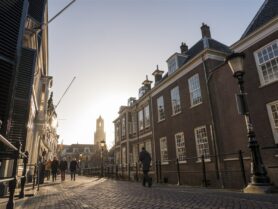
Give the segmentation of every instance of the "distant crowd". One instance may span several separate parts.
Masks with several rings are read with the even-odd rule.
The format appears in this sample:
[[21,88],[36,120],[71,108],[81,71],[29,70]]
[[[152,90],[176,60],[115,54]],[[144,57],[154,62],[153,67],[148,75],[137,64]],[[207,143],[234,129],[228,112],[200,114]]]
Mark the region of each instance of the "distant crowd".
[[77,170],[79,169],[79,165],[75,157],[70,163],[68,168],[68,163],[64,157],[61,161],[58,161],[57,157],[54,157],[52,161],[50,159],[44,163],[42,164],[40,172],[43,172],[40,174],[40,178],[42,178],[46,177],[48,181],[49,180],[51,175],[52,177],[52,181],[55,182],[58,174],[61,174],[61,181],[65,181],[65,174],[68,169],[69,169],[71,176],[71,180],[75,181],[76,175]]

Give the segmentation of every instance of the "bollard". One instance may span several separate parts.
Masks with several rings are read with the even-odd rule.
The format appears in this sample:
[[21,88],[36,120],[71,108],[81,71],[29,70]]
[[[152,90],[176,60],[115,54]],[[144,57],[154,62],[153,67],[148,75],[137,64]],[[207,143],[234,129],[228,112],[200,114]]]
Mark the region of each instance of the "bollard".
[[21,180],[21,190],[19,196],[19,198],[24,198],[25,194],[24,195],[24,190],[26,179],[26,174],[28,159],[29,154],[28,151],[25,151],[25,153],[26,157],[24,157],[23,162],[23,171],[22,175],[24,176]]
[[162,170],[161,163],[162,162],[158,161],[159,171],[159,182],[162,183]]
[[138,170],[138,163],[136,161],[136,181],[139,181]]
[[177,171],[177,176],[178,180],[177,185],[181,185],[180,180],[180,171],[179,160],[177,157],[176,161]]
[[206,188],[207,186],[207,182],[206,173],[206,169],[205,164],[204,155],[201,156],[202,161],[202,165],[203,177],[203,183]]
[[118,178],[118,165],[116,165],[116,178]]
[[158,161],[156,161],[156,179],[157,183],[159,183],[159,179],[158,166]]
[[130,163],[128,163],[128,180],[130,181],[131,178],[130,177],[131,172],[130,171]]
[[247,186],[247,183],[245,171],[244,163],[243,159],[242,152],[243,151],[239,150],[239,158],[240,166],[242,177],[244,184],[244,186]]

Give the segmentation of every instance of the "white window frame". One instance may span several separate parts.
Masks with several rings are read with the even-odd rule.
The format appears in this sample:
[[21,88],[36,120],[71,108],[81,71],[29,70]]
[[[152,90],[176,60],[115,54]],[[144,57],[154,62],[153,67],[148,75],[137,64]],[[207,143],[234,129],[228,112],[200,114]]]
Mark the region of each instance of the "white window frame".
[[168,74],[170,75],[175,72],[178,68],[177,56],[175,56],[171,58],[168,62]]
[[[179,163],[186,163],[186,151],[185,142],[184,133],[182,132],[180,132],[175,134],[175,138],[176,154],[176,158],[179,159]],[[180,139],[184,142],[178,142],[178,137],[182,137]],[[183,150],[183,151],[180,150],[184,149]]]
[[170,93],[171,93],[171,97],[172,111],[172,115],[175,115],[180,113],[181,111],[181,103],[180,99],[179,86],[177,86],[173,88]]
[[[268,115],[270,122],[273,135],[275,144],[278,144],[278,124],[275,124],[275,121],[272,109],[271,107],[275,105],[277,109],[277,112],[278,112],[278,100],[272,102],[267,104],[266,106],[267,106]],[[278,113],[276,113],[277,115]]]
[[138,119],[139,131],[143,130],[144,128],[144,122],[143,109],[141,109],[138,113]]
[[[201,156],[204,155],[204,157],[205,161],[209,161],[211,160],[209,156],[210,154],[209,143],[207,129],[205,125],[204,126],[200,126],[195,128],[194,131],[195,140],[196,144],[196,148],[197,156],[199,157],[198,161],[201,161]],[[202,136],[202,138],[199,138],[199,134],[201,134],[197,132],[202,129],[205,130],[205,136]],[[206,151],[204,154],[204,150],[208,150],[207,154]]]
[[149,105],[148,105],[144,107],[144,126],[145,128],[150,127],[150,110]]
[[[275,40],[262,47],[254,52],[254,55],[258,72],[261,86],[264,86],[274,82],[278,82],[278,39]],[[269,70],[264,71],[265,73],[265,77],[263,72],[263,68]],[[275,52],[273,46],[276,45],[277,49],[276,48]],[[271,73],[270,75],[269,71],[270,72],[272,73],[272,78],[270,78]],[[275,67],[276,71],[273,71]],[[269,57],[272,56],[274,57]]]
[[[166,137],[161,137],[160,140],[160,154],[161,164],[166,164],[170,163],[167,161],[169,160],[168,156],[168,152],[167,139]],[[166,151],[166,155],[165,153]]]
[[121,129],[122,133],[121,131],[121,136],[124,137],[126,136],[126,119],[124,116],[121,120]]
[[[188,83],[190,96],[191,107],[197,106],[198,105],[202,103],[202,95],[200,83],[199,75],[197,72],[196,74],[192,76],[188,79]],[[193,95],[197,95],[198,97],[194,98],[196,97]]]
[[[164,100],[163,96],[161,96],[157,98],[157,108],[158,122],[165,120],[165,113]],[[160,100],[162,104],[160,106],[160,102],[159,104]],[[160,108],[161,106],[161,110]]]

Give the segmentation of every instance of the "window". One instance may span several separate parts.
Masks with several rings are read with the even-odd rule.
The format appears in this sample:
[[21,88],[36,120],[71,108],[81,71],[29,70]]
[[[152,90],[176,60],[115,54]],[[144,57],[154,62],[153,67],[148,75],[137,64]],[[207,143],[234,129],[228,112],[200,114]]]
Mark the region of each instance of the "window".
[[190,94],[191,106],[194,106],[201,103],[202,102],[201,89],[200,90],[199,76],[200,75],[196,74],[195,75],[188,79],[189,89]]
[[126,165],[126,148],[124,145],[122,148],[122,165]]
[[136,112],[134,113],[132,113],[132,125],[133,123],[132,128],[132,133],[135,134],[136,134],[137,130],[136,114]]
[[274,140],[277,145],[278,143],[278,100],[275,100],[277,101],[267,104],[267,107],[269,118],[271,125],[272,131],[274,136]]
[[123,138],[126,134],[126,121],[124,116],[122,119],[122,136]]
[[260,78],[261,84],[262,85],[264,85],[278,80],[278,39],[273,42],[255,52],[255,56]]
[[172,110],[172,114],[174,115],[180,112],[181,112],[180,96],[179,93],[179,88],[178,86],[174,88],[171,90],[171,94]]
[[139,126],[139,130],[143,130],[144,129],[143,118],[143,110],[140,110],[138,113]]
[[138,161],[138,147],[136,143],[134,146],[133,144],[133,151],[132,149],[133,153],[133,163],[139,162]]
[[161,163],[167,163],[168,161],[168,154],[167,143],[167,139],[166,137],[162,137],[161,139],[160,137],[160,149],[161,159]]
[[120,121],[117,121],[115,125],[116,131],[115,136],[116,134],[116,142],[118,142],[120,138]]
[[40,108],[39,107],[40,111],[43,111],[45,106],[45,102],[46,98],[45,99],[46,95],[46,86],[47,85],[43,84],[42,85],[41,95]]
[[194,129],[195,135],[196,144],[197,156],[200,157],[203,155],[204,155],[205,159],[209,160],[210,159],[209,155],[210,155],[209,151],[209,147],[207,133],[206,128],[205,126],[201,126]]
[[181,133],[177,133],[175,136],[176,146],[176,155],[177,157],[180,162],[184,162],[186,161],[185,157],[186,159],[186,153],[185,144],[184,135],[181,131]]
[[150,156],[152,156],[152,148],[151,141],[147,141],[145,144],[145,147],[146,151],[150,153]]
[[157,100],[157,105],[158,117],[158,121],[161,121],[165,119],[165,115],[164,104],[163,96],[160,96]]
[[144,116],[145,128],[150,126],[150,118],[149,109],[149,105],[145,107],[144,110]]
[[168,61],[168,73],[169,75],[176,71],[178,67],[177,68],[176,56],[173,57],[173,58]]

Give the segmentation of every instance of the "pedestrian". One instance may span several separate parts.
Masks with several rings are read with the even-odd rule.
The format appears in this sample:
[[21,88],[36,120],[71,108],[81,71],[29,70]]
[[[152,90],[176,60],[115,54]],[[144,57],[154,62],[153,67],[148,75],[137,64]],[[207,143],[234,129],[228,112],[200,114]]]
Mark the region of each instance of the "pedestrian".
[[153,186],[152,185],[152,179],[153,178],[149,177],[148,173],[150,169],[151,158],[150,154],[146,151],[144,147],[142,147],[142,150],[139,155],[139,159],[141,162],[143,166],[142,168],[143,172],[143,180],[142,184],[144,187],[147,181],[149,187]]
[[77,168],[79,168],[76,158],[74,158],[70,163],[70,168],[71,176],[71,180],[74,180],[75,182],[75,176]]
[[67,163],[66,158],[63,158],[60,163],[61,178],[61,181],[64,181],[65,179],[65,173],[68,168],[68,164]]
[[51,165],[52,163],[50,159],[46,162],[45,167],[45,169],[47,180],[51,179],[50,178],[51,169]]
[[59,163],[56,157],[55,156],[51,164],[52,179],[53,182],[56,181],[58,169],[59,167]]

